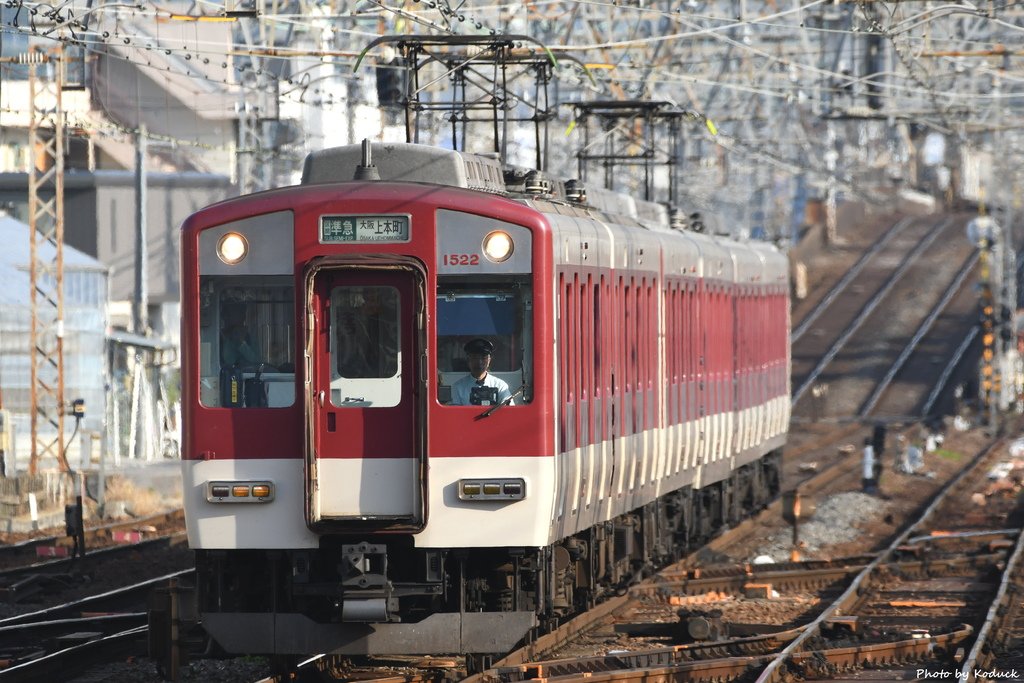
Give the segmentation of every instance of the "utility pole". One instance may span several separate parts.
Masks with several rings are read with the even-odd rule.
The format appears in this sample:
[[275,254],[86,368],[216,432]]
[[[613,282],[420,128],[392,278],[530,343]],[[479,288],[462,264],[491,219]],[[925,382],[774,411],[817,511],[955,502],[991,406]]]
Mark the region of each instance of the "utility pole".
[[[13,444],[9,444],[9,433],[11,433],[11,427],[9,415],[3,408],[3,397],[2,382],[0,382],[0,478],[7,478],[7,472],[6,450],[9,448],[13,451]],[[14,467],[11,474],[15,474]]]
[[[29,130],[29,146],[34,156],[29,169],[29,200],[31,317],[30,346],[31,388],[30,392],[32,445],[29,472],[35,475],[40,457],[53,456],[63,472],[71,471],[65,456],[64,431],[64,375],[63,370],[64,302],[63,279],[64,203],[64,114],[61,101],[64,69],[63,48],[59,46],[49,56],[36,51],[29,55],[30,66],[29,83],[31,116]],[[40,76],[40,69],[52,68],[52,75]]]
[[[266,0],[245,0],[243,10],[240,4],[234,14],[238,17],[241,37],[249,52],[249,68],[239,76],[240,98],[238,105],[238,138],[236,167],[238,187],[241,195],[267,189],[277,182],[278,160],[285,156],[276,138],[280,130],[279,103],[279,81],[270,75],[271,61],[259,55],[259,50],[291,45],[293,40],[292,27],[288,28],[281,37],[275,27],[269,27],[264,17]],[[272,3],[270,11],[274,13],[293,11],[300,14],[301,3],[288,1]]]
[[145,166],[147,151],[147,127],[141,123],[136,134],[135,177],[136,204],[135,211],[136,232],[135,247],[135,290],[132,313],[133,331],[140,335],[147,335],[149,326],[148,315],[148,255],[147,232],[147,178]]
[[827,148],[824,154],[827,177],[825,208],[826,242],[830,247],[836,244],[838,240],[837,173],[837,166],[839,154],[836,148],[838,142],[834,127],[834,123],[830,121],[827,125]]

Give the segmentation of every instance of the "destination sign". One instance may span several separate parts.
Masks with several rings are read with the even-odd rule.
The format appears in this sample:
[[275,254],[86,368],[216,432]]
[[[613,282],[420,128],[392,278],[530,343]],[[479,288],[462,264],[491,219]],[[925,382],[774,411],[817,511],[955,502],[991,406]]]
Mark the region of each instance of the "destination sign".
[[380,216],[322,216],[320,222],[320,243],[361,243],[384,242],[405,242],[410,240],[410,220],[408,216],[400,215],[384,215]]

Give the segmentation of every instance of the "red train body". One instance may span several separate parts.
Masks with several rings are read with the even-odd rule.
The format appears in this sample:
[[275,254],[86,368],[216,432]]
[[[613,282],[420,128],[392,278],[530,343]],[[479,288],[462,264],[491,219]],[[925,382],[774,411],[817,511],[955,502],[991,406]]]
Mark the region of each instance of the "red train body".
[[[199,614],[207,631],[229,652],[282,654],[497,653],[628,582],[651,564],[677,557],[778,493],[779,457],[789,418],[789,309],[786,259],[769,245],[740,243],[670,228],[658,208],[620,195],[592,192],[590,203],[566,200],[561,184],[505,175],[496,160],[412,145],[373,146],[382,180],[349,181],[361,160],[358,148],[331,149],[308,158],[303,184],[226,201],[198,212],[183,224],[183,374],[185,503],[190,544],[197,552]],[[460,349],[479,336],[493,343],[492,370],[516,394],[503,406],[482,393],[477,405],[452,405],[453,385],[466,374]]]

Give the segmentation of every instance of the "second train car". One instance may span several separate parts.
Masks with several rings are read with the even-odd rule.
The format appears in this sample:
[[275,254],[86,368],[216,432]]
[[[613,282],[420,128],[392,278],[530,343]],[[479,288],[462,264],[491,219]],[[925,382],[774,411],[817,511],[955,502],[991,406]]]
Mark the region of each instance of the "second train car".
[[[765,505],[779,490],[780,456],[789,420],[789,315],[787,259],[771,244],[735,241],[671,227],[664,208],[627,197],[503,168],[494,158],[411,144],[365,144],[316,152],[307,158],[302,184],[224,201],[195,213],[183,224],[183,472],[189,545],[196,550],[198,611],[205,629],[227,652],[290,655],[500,653],[627,584],[656,564],[681,556],[724,526]],[[451,387],[468,372],[462,348],[480,337],[492,346],[490,371],[510,386],[511,401],[454,406]]]

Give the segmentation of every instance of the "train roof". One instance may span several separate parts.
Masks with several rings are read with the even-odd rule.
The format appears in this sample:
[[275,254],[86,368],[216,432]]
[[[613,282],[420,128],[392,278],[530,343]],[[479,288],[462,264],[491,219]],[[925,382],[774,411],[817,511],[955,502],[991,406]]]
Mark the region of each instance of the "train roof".
[[[372,143],[372,162],[382,180],[417,182],[446,185],[487,192],[506,194],[507,188],[505,184],[502,165],[496,158],[410,143]],[[306,184],[349,181],[353,179],[356,169],[364,162],[362,145],[348,145],[311,152],[305,159],[301,183]]]
[[[505,166],[497,155],[471,153],[419,144],[398,142],[380,143],[364,141],[364,144],[341,146],[312,152],[305,158],[301,185],[353,181],[367,151],[379,180],[437,184],[525,200],[536,208],[548,203],[557,212],[557,205],[573,206],[602,213],[614,222],[630,225],[653,232],[684,233],[695,237],[702,232],[718,233],[702,235],[707,243],[703,248],[710,249],[712,242],[726,241],[739,244],[734,237],[720,234],[721,222],[717,216],[699,212],[686,217],[682,211],[671,211],[663,204],[636,198],[628,194],[594,186],[586,187],[579,181],[555,179],[533,170]],[[775,245],[761,243],[771,251]],[[749,246],[756,246],[757,242],[744,242]],[[713,229],[705,232],[705,226]]]
[[[662,204],[638,199],[628,194],[598,187],[586,187],[585,201],[573,201],[569,195],[580,187],[573,188],[572,183],[548,177],[536,171],[505,167],[496,155],[477,154],[410,143],[371,143],[371,159],[381,180],[416,182],[439,184],[509,196],[541,197],[552,200],[585,205],[608,214],[631,217],[649,228],[670,230],[669,210]],[[306,156],[301,183],[306,184],[349,181],[353,179],[356,169],[364,162],[362,145],[348,145],[313,152]]]

